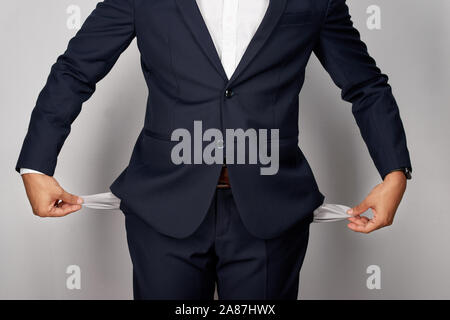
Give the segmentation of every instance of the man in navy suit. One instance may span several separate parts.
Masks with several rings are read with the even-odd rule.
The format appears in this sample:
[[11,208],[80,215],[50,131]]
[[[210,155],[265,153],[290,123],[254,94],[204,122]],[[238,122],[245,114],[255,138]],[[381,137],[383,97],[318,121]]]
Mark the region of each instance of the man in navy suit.
[[[82,199],[65,191],[53,177],[58,155],[83,104],[95,91],[96,85],[111,69],[121,54],[135,37],[141,54],[142,71],[150,91],[143,128],[137,139],[129,164],[109,188],[121,200],[120,207],[125,214],[128,242],[133,266],[135,299],[212,299],[216,282],[220,299],[297,299],[299,274],[306,250],[312,213],[324,201],[307,160],[298,146],[298,96],[304,81],[305,68],[311,54],[315,54],[342,92],[342,98],[352,104],[352,112],[382,180],[361,203],[350,210],[350,230],[366,233],[391,224],[412,170],[402,121],[386,75],[379,70],[352,23],[345,0],[106,0],[99,3],[53,66],[45,86],[39,95],[16,167],[21,172],[34,214],[44,217],[62,216],[80,210]],[[228,129],[257,130],[278,130],[277,140],[265,139],[268,149],[277,143],[278,169],[275,175],[261,175],[262,163],[238,163],[226,157],[224,163],[175,164],[170,154],[178,142],[172,140],[172,132],[181,128],[194,135],[196,121],[201,121],[203,130],[216,129],[223,133]],[[240,143],[233,140],[212,139],[218,150],[236,147]],[[359,215],[373,208],[374,216],[371,220]]]

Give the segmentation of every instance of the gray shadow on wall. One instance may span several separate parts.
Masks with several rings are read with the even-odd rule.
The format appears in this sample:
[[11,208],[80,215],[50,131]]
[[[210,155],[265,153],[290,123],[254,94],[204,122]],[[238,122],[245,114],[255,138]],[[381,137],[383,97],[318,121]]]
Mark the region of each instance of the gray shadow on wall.
[[[83,145],[76,148],[87,150],[77,165],[77,170],[83,174],[83,181],[79,188],[83,194],[90,194],[108,192],[111,184],[127,166],[137,137],[143,125],[148,90],[143,79],[139,61],[139,53],[134,40],[129,48],[124,52],[107,77],[98,84],[97,90],[91,98],[77,120],[77,128],[72,131],[78,138],[76,143]],[[69,292],[66,298],[101,299],[132,299],[132,274],[131,263],[128,251],[123,213],[119,210],[98,210],[83,208],[84,218],[79,222],[84,228],[82,244],[75,244],[77,259],[84,262],[85,269],[89,269],[83,275],[85,289],[81,292]]]
[[[343,204],[353,206],[363,199],[370,188],[366,181],[373,181],[377,178],[375,170],[369,171],[364,168],[373,165],[352,114],[350,104],[341,100],[340,89],[335,86],[314,55],[308,65],[305,83],[300,100],[300,146],[305,153],[311,166],[321,191],[325,196],[325,202]],[[333,223],[312,224],[309,248],[301,274],[300,298],[304,299],[357,298],[350,292],[357,292],[361,283],[365,283],[365,274],[361,272],[361,260],[364,260],[364,244],[356,243],[354,234],[346,227],[347,221]]]

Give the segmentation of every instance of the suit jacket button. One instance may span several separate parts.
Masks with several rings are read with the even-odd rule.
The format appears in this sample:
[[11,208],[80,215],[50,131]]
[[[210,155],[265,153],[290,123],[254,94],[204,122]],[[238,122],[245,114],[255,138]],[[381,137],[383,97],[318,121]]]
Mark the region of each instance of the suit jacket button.
[[227,98],[231,98],[234,94],[234,93],[231,89],[227,89],[225,92],[225,97]]

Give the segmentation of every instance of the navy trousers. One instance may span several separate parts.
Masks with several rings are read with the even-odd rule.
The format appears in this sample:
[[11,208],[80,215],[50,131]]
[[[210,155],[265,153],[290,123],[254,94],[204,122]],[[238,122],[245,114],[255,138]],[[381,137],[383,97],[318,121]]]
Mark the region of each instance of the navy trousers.
[[216,282],[219,299],[231,300],[236,299],[298,299],[299,274],[308,244],[310,220],[298,224],[277,238],[267,239],[256,238],[247,231],[241,220],[234,201],[231,189],[217,189],[209,210],[203,222],[193,234],[183,239],[170,237],[155,230],[135,215],[125,213],[128,245],[133,265],[133,287],[135,299],[168,299],[173,300],[184,299],[191,300],[204,299],[213,300]]

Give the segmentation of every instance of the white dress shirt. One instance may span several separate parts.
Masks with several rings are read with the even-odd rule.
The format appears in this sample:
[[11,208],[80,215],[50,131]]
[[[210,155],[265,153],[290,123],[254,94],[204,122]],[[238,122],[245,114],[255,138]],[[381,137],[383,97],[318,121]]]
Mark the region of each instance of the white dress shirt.
[[197,4],[213,41],[227,76],[230,79],[237,66],[261,22],[267,10],[270,0],[197,0]]
[[[228,78],[230,79],[237,66],[261,22],[267,10],[269,4],[269,0],[196,0],[198,6],[222,63],[224,69]],[[24,168],[20,168],[20,174],[31,173],[42,173],[35,170]]]

